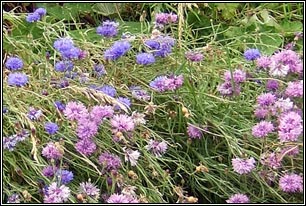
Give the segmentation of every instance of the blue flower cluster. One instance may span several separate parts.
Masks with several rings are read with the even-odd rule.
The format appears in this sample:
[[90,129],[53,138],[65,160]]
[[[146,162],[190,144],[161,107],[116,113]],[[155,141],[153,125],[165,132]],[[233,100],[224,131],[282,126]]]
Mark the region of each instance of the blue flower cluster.
[[29,135],[30,134],[29,131],[24,129],[20,133],[12,135],[8,137],[4,137],[3,140],[3,145],[4,149],[6,149],[10,151],[13,151],[17,144],[18,143],[25,140]]
[[173,47],[175,44],[175,39],[171,37],[167,36],[159,36],[154,39],[150,39],[145,41],[145,45],[151,50],[153,50],[153,54],[156,56],[160,57],[164,57],[168,56],[171,52]]
[[102,26],[97,27],[97,30],[96,30],[99,35],[107,37],[113,37],[117,35],[118,33],[118,29],[119,23],[112,21],[107,20],[102,23]]
[[116,60],[120,57],[124,55],[130,50],[131,46],[129,42],[127,41],[116,41],[110,48],[106,50],[104,54],[104,58],[107,60]]
[[36,9],[33,13],[29,13],[26,18],[26,21],[32,23],[32,22],[36,22],[40,20],[45,14],[46,16],[46,9],[42,8],[40,8]]

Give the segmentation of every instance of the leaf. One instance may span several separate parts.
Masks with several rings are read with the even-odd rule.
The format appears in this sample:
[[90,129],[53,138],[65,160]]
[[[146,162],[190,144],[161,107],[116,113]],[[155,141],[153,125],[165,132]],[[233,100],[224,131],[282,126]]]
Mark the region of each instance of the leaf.
[[303,31],[303,26],[302,22],[298,21],[283,21],[281,24],[281,31],[284,32],[298,32]]
[[279,26],[274,18],[270,15],[269,16],[269,12],[265,9],[260,12],[260,16],[263,18],[264,22],[264,24],[268,26],[279,27]]
[[264,54],[269,55],[273,54],[281,45],[283,41],[283,40],[279,35],[275,34],[271,34],[267,33],[269,34],[263,34],[261,35],[259,41],[260,39],[260,44],[257,45],[257,48],[261,50]]
[[121,3],[96,3],[92,8],[94,12],[101,14],[104,16],[109,16],[115,14],[116,14],[122,10],[122,8],[123,4]]

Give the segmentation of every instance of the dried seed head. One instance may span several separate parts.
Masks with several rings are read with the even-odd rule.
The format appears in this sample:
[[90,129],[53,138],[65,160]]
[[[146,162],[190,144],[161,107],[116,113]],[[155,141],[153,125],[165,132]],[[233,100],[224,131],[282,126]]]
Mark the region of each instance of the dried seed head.
[[128,173],[128,177],[134,180],[138,179],[138,175],[133,171],[131,169]]
[[198,198],[191,196],[189,197],[187,197],[187,202],[190,203],[197,203],[198,202]]
[[84,198],[83,194],[77,194],[76,198],[77,196],[77,198],[80,202],[84,202]]

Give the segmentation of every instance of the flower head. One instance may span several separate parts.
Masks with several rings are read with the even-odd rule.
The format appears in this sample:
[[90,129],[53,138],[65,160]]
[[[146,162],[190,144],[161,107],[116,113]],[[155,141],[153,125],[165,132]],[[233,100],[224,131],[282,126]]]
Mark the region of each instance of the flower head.
[[43,114],[41,110],[36,110],[35,108],[31,107],[30,107],[28,112],[27,117],[32,120],[38,120],[42,115]]
[[93,140],[89,139],[81,139],[83,140],[79,140],[75,145],[76,150],[80,153],[86,156],[90,156],[91,155],[95,152],[97,147],[95,143],[94,144]]
[[35,13],[29,13],[26,17],[26,21],[30,23],[39,21],[41,17],[39,14],[34,12]]
[[27,84],[29,79],[27,75],[23,73],[17,72],[13,73],[10,73],[8,76],[8,85],[11,86],[21,87],[26,85]]
[[297,141],[300,135],[302,134],[303,130],[302,118],[301,117],[297,112],[292,111],[290,112],[282,114],[279,119],[279,123],[278,130],[279,128],[278,134],[278,138],[279,138],[281,142],[296,141]]
[[269,91],[276,91],[278,89],[279,85],[277,80],[268,80],[266,84],[266,89]]
[[260,57],[256,59],[256,65],[258,68],[266,70],[269,66],[271,63],[270,57],[264,56],[260,56]]
[[117,35],[118,31],[118,29],[119,23],[112,21],[107,20],[103,22],[101,26],[97,27],[97,30],[96,30],[99,35],[107,37],[113,37]]
[[17,70],[18,70],[22,69],[23,65],[23,61],[20,58],[16,57],[12,57],[8,58],[5,64],[6,68],[12,71]]
[[198,52],[189,51],[185,53],[185,56],[189,61],[194,62],[199,62],[203,60],[203,54]]
[[232,159],[232,163],[234,171],[240,174],[245,174],[249,173],[255,168],[255,164],[256,162],[252,156],[251,158],[247,159],[236,158]]
[[220,85],[217,86],[217,90],[223,95],[232,95],[234,93],[239,94],[240,92],[240,85],[235,83],[234,86],[235,84],[235,91],[233,85],[232,86],[232,82],[228,81],[226,81]]
[[125,153],[125,162],[128,161],[131,163],[131,166],[136,166],[137,164],[138,159],[140,155],[140,152],[137,150],[126,149],[124,146],[123,150]]
[[42,155],[47,158],[50,159],[58,159],[62,158],[63,154],[59,149],[53,142],[49,142],[47,145],[47,146],[44,147],[42,151]]
[[59,128],[57,124],[52,122],[48,122],[46,123],[45,124],[45,130],[51,135],[55,134],[58,130]]
[[105,68],[103,64],[97,64],[95,65],[94,66],[94,70],[96,75],[99,77],[106,74],[106,72]]
[[303,97],[303,91],[304,89],[303,80],[298,80],[300,81],[289,82],[287,87],[285,91],[285,94],[289,97]]
[[261,106],[268,106],[273,104],[273,102],[274,104],[276,100],[276,96],[274,94],[270,93],[264,93],[260,95],[257,98],[257,103]]
[[65,109],[66,105],[60,101],[56,101],[55,100],[54,105],[59,111],[63,112]]
[[98,126],[96,122],[86,117],[81,117],[78,121],[77,128],[76,133],[77,131],[77,136],[81,139],[89,139],[93,137],[97,134],[98,130]]
[[108,171],[115,170],[115,171],[119,169],[121,166],[121,158],[116,155],[112,154],[108,152],[103,152],[99,157],[99,163],[104,166],[104,168]]
[[146,149],[150,151],[152,151],[153,154],[157,157],[161,157],[166,151],[168,147],[166,142],[164,141],[161,142],[154,140],[150,139],[148,145],[145,146]]
[[196,138],[201,139],[203,137],[203,133],[202,130],[195,126],[190,124],[191,125],[188,125],[187,129],[187,133],[190,138]]
[[267,121],[262,121],[259,123],[254,126],[253,126],[252,130],[252,134],[254,137],[261,138],[265,137],[274,130],[274,127],[272,123]]
[[136,55],[136,60],[137,64],[144,65],[149,65],[154,63],[155,62],[155,58],[152,53],[140,53]]
[[249,199],[248,196],[247,196],[243,194],[238,193],[233,195],[227,200],[225,201],[228,203],[249,203]]
[[90,182],[82,182],[81,184],[80,182],[79,190],[78,188],[79,193],[85,194],[85,195],[90,197],[96,199],[99,197],[100,193],[100,189],[99,189],[94,185]]
[[7,203],[20,203],[21,200],[20,199],[19,195],[16,193],[13,194],[8,197]]
[[286,174],[280,178],[279,182],[279,186],[282,191],[289,193],[303,192],[303,178],[299,175],[292,173],[290,174]]
[[57,169],[56,167],[52,166],[49,165],[49,166],[44,167],[42,171],[42,174],[46,177],[53,177]]
[[50,184],[50,185],[47,189],[47,191],[44,197],[44,203],[62,203],[67,201],[70,196],[71,192],[69,188],[64,185],[58,186],[56,182],[54,182]]
[[148,101],[149,101],[151,97],[150,96],[146,90],[141,89],[141,87],[137,86],[133,86],[129,88],[131,89],[130,90],[131,92],[133,97],[139,100]]
[[139,201],[131,196],[122,194],[113,194],[105,201],[108,203],[138,203]]
[[71,49],[73,46],[74,48],[74,44],[72,39],[68,37],[63,37],[65,38],[59,38],[54,42],[53,47],[57,50],[61,52]]
[[[246,79],[246,72],[243,71],[239,69],[238,69],[234,71],[233,72],[233,80],[237,83],[241,83],[245,81]],[[230,71],[226,71],[224,74],[225,81],[226,81],[230,82],[232,78],[231,76],[231,72]]]
[[80,118],[88,116],[88,111],[86,107],[85,107],[83,103],[71,101],[66,105],[64,112],[63,110],[65,116],[70,120],[79,120]]
[[72,62],[70,61],[60,61],[56,63],[55,66],[55,70],[59,72],[61,72],[72,71],[72,70],[74,66]]
[[259,50],[257,49],[249,49],[244,52],[244,56],[246,60],[251,61],[256,59],[260,57],[261,55]]
[[120,114],[118,115],[114,115],[112,119],[111,118],[111,123],[112,127],[116,132],[118,131],[122,132],[133,131],[135,126],[133,119],[131,117],[124,114]]
[[127,53],[130,49],[131,48],[131,44],[127,41],[116,41],[110,48],[106,50],[104,54],[104,58],[107,60],[116,60]]
[[62,184],[67,184],[73,180],[74,176],[72,172],[71,171],[59,169],[58,171],[57,169],[56,175],[60,180]]
[[46,9],[44,8],[38,8],[33,12],[39,14],[41,16],[47,15],[46,14]]
[[280,155],[278,153],[272,152],[267,152],[262,154],[260,160],[261,164],[266,165],[273,169],[277,169],[277,168],[281,167],[281,162]]

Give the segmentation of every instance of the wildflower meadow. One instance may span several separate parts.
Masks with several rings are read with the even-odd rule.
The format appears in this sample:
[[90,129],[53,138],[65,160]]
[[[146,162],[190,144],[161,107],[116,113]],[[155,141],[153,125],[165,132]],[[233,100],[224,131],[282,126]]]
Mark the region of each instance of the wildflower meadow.
[[304,202],[304,175],[303,118],[304,114],[303,27],[304,6],[302,2],[274,3],[220,3],[216,2],[182,3],[103,3],[95,2],[81,3],[55,2],[17,3],[2,2],[2,9],[2,96],[2,203],[41,203],[106,203],[169,203],[220,204],[247,203],[268,204],[272,203],[300,204]]

